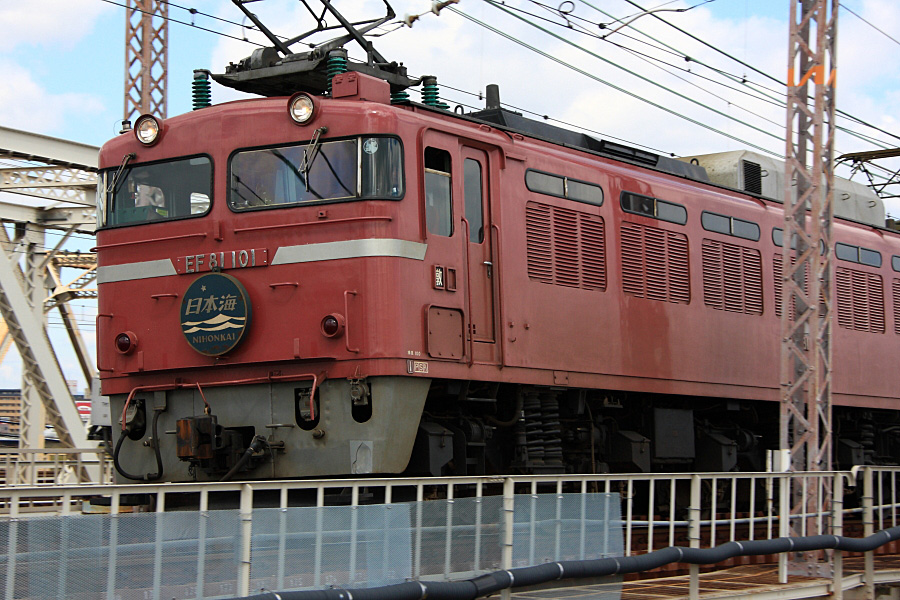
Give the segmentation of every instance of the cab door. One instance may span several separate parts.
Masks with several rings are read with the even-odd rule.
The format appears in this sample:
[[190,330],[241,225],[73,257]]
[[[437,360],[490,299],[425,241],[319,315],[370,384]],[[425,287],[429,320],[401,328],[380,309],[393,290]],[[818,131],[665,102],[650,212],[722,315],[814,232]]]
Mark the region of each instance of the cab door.
[[495,310],[496,267],[493,253],[491,220],[490,157],[485,151],[462,145],[460,155],[462,165],[463,232],[465,239],[468,284],[469,334],[472,344],[472,357],[475,362],[497,362]]

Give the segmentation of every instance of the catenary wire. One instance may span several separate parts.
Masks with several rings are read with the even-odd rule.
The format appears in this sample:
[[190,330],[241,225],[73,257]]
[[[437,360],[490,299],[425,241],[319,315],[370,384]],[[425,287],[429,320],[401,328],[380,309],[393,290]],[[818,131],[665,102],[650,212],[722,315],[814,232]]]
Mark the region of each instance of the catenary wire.
[[[727,78],[745,85],[752,85],[773,93],[777,94],[777,91],[726,71],[709,65],[688,55],[672,46],[647,34],[636,27],[631,28],[660,45],[648,44],[652,47],[674,54],[711,70]],[[872,145],[882,148],[889,148],[893,147],[883,141],[860,132],[855,131],[844,126],[835,125],[836,129]],[[777,96],[772,96],[760,90],[759,95],[748,94],[753,98],[784,108],[786,102]],[[838,114],[842,117],[862,125],[893,135],[842,111],[838,110]],[[704,77],[688,69],[684,69],[666,62],[660,61],[682,71],[718,84],[724,85],[709,78]],[[585,0],[581,2],[607,17],[614,18],[613,16]],[[558,10],[534,0],[528,1],[553,12],[559,12]],[[576,16],[569,14],[564,14],[563,17],[568,21]],[[638,42],[647,43],[636,38],[623,34],[622,35]],[[582,21],[595,25],[599,24],[589,20],[579,17]],[[608,42],[609,40],[592,34],[588,34]],[[637,52],[624,46],[619,46],[627,51]],[[730,102],[732,106],[743,109],[744,108]],[[739,91],[739,88],[734,88],[726,85],[730,89]],[[561,26],[557,21],[549,21]]]
[[[687,61],[700,65],[737,83],[758,89],[758,96],[750,95],[760,100],[769,102],[783,108],[787,105],[783,99],[784,90],[777,90],[753,81],[744,76],[740,76],[710,65],[689,55],[633,26],[634,30],[657,43],[652,44],[620,32],[618,34],[640,43],[645,43],[656,49],[672,53]],[[836,129],[866,142],[886,149],[892,147],[884,142],[843,126],[836,125]],[[841,117],[856,123],[876,130],[889,135],[894,135],[839,109],[835,112]],[[580,0],[583,4],[603,15],[611,18],[615,18],[611,14],[597,7],[586,0]],[[756,70],[779,85],[784,86],[777,78]],[[593,25],[600,24],[583,18],[584,21]],[[699,74],[689,70],[684,71],[702,78]],[[731,55],[720,51],[726,56],[735,60]],[[716,47],[706,44],[712,48],[719,51]],[[749,67],[744,62],[737,61]],[[537,0],[528,0],[534,3]]]
[[[708,129],[712,129],[716,132],[735,140],[748,145],[752,147],[760,150],[769,154],[776,156],[780,156],[780,155],[761,147],[755,145],[735,137],[730,134],[717,130],[697,121],[685,116],[660,106],[661,109],[692,122],[701,126]],[[224,33],[216,30],[203,27],[197,25],[193,23],[190,23],[169,17],[165,17],[167,20],[190,27],[192,27],[218,35],[229,38],[237,40],[246,42],[258,46],[262,47],[265,45],[260,43],[252,41],[246,38],[241,38]],[[177,8],[188,11],[192,14],[199,14],[220,20],[226,22],[237,25],[236,22],[230,21],[209,15],[193,9],[188,8],[173,4],[174,3],[167,3]],[[845,115],[846,117],[851,119],[860,124],[883,132],[884,131],[858,118],[849,115]],[[101,1],[124,8],[128,9],[129,7],[118,2],[111,0],[101,0]],[[748,65],[748,68],[752,68],[753,70],[758,72],[772,79],[777,82],[774,78]],[[635,96],[638,98],[655,106],[659,106],[651,101]],[[727,117],[742,123],[741,121],[724,113],[720,113]],[[769,135],[769,133],[754,127],[748,124],[746,125],[750,127],[758,130]],[[255,31],[255,27],[249,27],[245,25],[241,24],[241,26]],[[657,15],[652,15],[668,24],[670,24]],[[730,58],[738,60],[723,51],[720,51]],[[638,8],[641,8],[637,4],[628,0],[630,3]],[[451,8],[451,9],[468,18],[468,16],[456,10]],[[625,93],[629,93],[628,92],[617,87],[613,86],[615,88]],[[596,10],[600,10],[586,2],[584,3],[590,6]],[[573,66],[561,63],[570,68],[574,68]],[[712,67],[706,66],[715,71],[720,71]],[[396,30],[395,28],[385,33],[389,33]],[[692,60],[693,62],[697,62],[699,64],[703,64],[698,61]],[[148,14],[152,14],[145,11],[139,11]],[[705,44],[707,45],[715,49],[714,47],[709,44]],[[685,55],[682,55],[687,59],[690,58]],[[600,81],[609,85],[608,83],[598,79]],[[512,40],[518,43],[521,41],[516,40]],[[847,131],[852,134],[855,134],[855,132]],[[278,36],[284,39],[287,39],[282,36]],[[753,83],[744,81],[742,82],[749,83]],[[889,132],[885,132],[892,136]],[[141,10],[139,9],[132,9],[135,10]],[[554,57],[548,57],[552,59]],[[869,140],[871,144],[872,140]],[[699,6],[698,4],[694,7]],[[584,73],[589,76],[591,75]],[[575,69],[577,71],[581,70]],[[753,85],[758,85],[757,83]],[[710,110],[715,110],[714,108]],[[577,127],[581,127],[576,125],[575,125]],[[680,30],[680,28],[676,28]]]
[[890,35],[881,29],[876,26],[866,19],[851,9],[845,4],[841,4],[840,7],[855,16],[886,37],[895,43],[900,45],[900,41]]
[[[261,47],[265,47],[263,43],[254,42],[246,38],[242,38],[219,31],[176,19],[172,17],[160,17],[166,20],[183,25],[232,39],[252,44]],[[158,17],[160,16],[148,11],[142,10],[136,7],[131,7],[113,0],[99,0],[106,3],[145,14]]]
[[[609,39],[587,30],[582,26],[567,22],[572,15],[564,15],[567,23],[561,23],[552,19],[506,4],[508,8],[563,28],[603,41],[631,54],[656,68],[661,70],[691,86],[696,88],[729,105],[745,112],[773,125],[784,128],[784,124],[772,120],[767,117],[727,99],[678,74],[665,69],[661,64],[691,75],[757,100],[763,101],[779,107],[778,101],[754,93],[750,90],[738,88],[728,84],[696,73],[687,68],[679,66]],[[528,1],[549,11],[558,13],[558,10],[535,0]],[[680,56],[679,54],[663,49],[664,51]],[[785,105],[781,103],[781,108]]]
[[[738,58],[710,43],[705,41],[693,34],[673,24],[656,14],[650,14],[655,18],[700,43],[740,64],[765,77],[781,85],[785,85],[784,82],[779,80],[775,77]],[[900,136],[866,122],[842,110],[836,109],[837,113],[862,125],[869,127],[899,140]],[[642,7],[632,0],[624,0],[640,10],[644,10]]]
[[[660,154],[675,156],[675,153],[665,151],[646,145],[638,143],[588,128],[584,126],[567,122],[559,119],[524,108],[513,105],[505,102],[500,103],[514,110],[533,115],[541,118],[547,121],[551,121],[575,128],[608,138],[644,148]],[[470,95],[475,97],[482,98],[482,94],[469,91],[454,87],[442,82],[440,87],[445,87],[454,91]],[[458,103],[464,106],[478,112],[481,108],[471,106],[463,103]]]
[[[566,62],[559,58],[532,46],[521,40],[473,17],[453,7],[448,7],[451,11],[483,27],[563,66],[597,81],[618,91],[680,118],[733,140],[774,156],[781,155],[768,149],[735,136],[696,119],[686,116],[672,109],[657,103],[602,79],[595,75]],[[509,11],[505,11],[505,7],[497,4],[490,0],[485,1],[515,17],[530,24],[531,22]],[[751,125],[747,126],[775,139],[782,139],[764,130]],[[585,50],[593,56],[629,72],[634,73],[601,57],[595,53]],[[547,32],[552,36],[568,44],[578,47],[577,45],[551,32]],[[714,112],[732,120],[743,122],[720,111],[710,108]],[[696,104],[704,105],[677,92],[673,93]],[[655,85],[659,85],[648,78],[635,74],[639,78]],[[534,23],[532,25],[544,31],[548,31]]]

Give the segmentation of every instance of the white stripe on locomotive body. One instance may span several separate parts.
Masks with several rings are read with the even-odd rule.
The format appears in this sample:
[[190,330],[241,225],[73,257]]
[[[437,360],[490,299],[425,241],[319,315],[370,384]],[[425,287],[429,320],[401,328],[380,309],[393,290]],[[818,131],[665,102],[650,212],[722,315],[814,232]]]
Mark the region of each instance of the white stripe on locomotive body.
[[[396,239],[356,239],[342,241],[279,247],[270,265],[279,265],[367,257],[395,257],[423,261],[428,244]],[[171,259],[157,260],[102,266],[97,269],[97,280],[99,284],[129,281],[176,275],[176,269]]]
[[137,280],[176,275],[176,269],[171,259],[156,260],[97,267],[97,280],[98,284]]
[[348,258],[371,257],[396,257],[417,260],[424,260],[427,244],[397,239],[357,239],[341,241],[302,245],[288,246],[278,248],[271,263],[273,265],[336,260]]

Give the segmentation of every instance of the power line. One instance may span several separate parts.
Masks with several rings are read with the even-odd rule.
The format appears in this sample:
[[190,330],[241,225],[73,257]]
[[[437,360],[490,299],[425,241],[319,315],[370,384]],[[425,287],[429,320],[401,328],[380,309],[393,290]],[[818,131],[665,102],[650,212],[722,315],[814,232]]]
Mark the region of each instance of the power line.
[[865,23],[895,43],[900,45],[900,41],[893,37],[864,18],[851,9],[845,4],[841,4],[839,7],[849,12]]
[[[715,93],[685,78],[662,67],[658,63],[716,84],[754,99],[763,101],[779,107],[779,102],[744,89],[738,88],[691,71],[690,69],[673,64],[662,59],[613,41],[608,38],[586,30],[582,25],[574,25],[568,21],[575,15],[561,13],[556,9],[535,0],[528,1],[549,11],[561,14],[568,23],[564,24],[511,5],[504,5],[508,8],[581,34],[603,41],[629,53],[691,86],[696,88],[731,106],[746,112],[770,124],[784,128],[784,124],[772,120]],[[652,47],[683,58],[681,53],[676,52],[649,44]],[[646,43],[631,37],[623,34],[623,36],[639,42]],[[580,17],[576,17],[580,20],[596,24]]]
[[132,10],[157,17],[162,18],[171,22],[187,26],[232,39],[249,43],[261,47],[265,47],[263,43],[254,42],[246,38],[242,38],[235,36],[216,30],[179,20],[172,17],[161,17],[153,13],[136,8],[131,8],[124,4],[111,0],[99,0],[106,3],[124,8],[127,10]]
[[[618,34],[639,43],[643,43],[658,50],[678,56],[689,62],[697,64],[737,83],[758,88],[756,95],[748,91],[740,90],[748,95],[753,98],[784,108],[786,105],[783,99],[784,91],[774,89],[750,80],[745,76],[740,76],[710,65],[677,49],[673,46],[649,35],[636,27],[631,28],[657,44],[652,44],[621,32]],[[835,126],[837,130],[884,149],[892,147],[878,139],[842,126]],[[856,117],[838,109],[837,113],[843,118],[880,131],[889,135],[893,135]],[[582,3],[599,13],[610,18],[615,18],[611,14],[595,6],[586,0],[581,0]],[[735,91],[739,90],[716,81],[702,76],[688,69],[680,70],[726,87]],[[768,78],[783,86],[783,83],[770,75],[764,74]],[[582,20],[593,25],[601,25],[592,21],[578,17]],[[723,52],[728,58],[734,58],[728,54]],[[528,0],[533,3],[540,4],[534,0]],[[718,51],[717,47],[710,46]],[[777,95],[772,97],[769,93]]]
[[[605,133],[597,131],[581,125],[571,123],[543,114],[510,104],[506,102],[502,102],[502,104],[514,110],[533,115],[541,118],[547,121],[552,121],[570,127],[572,127],[611,139],[623,142],[627,144],[644,148],[659,154],[666,154],[675,157],[675,153],[669,152]],[[441,87],[445,87],[452,90],[481,98],[481,94],[453,87],[445,83],[441,83]],[[482,110],[481,108],[463,104],[461,105],[476,111]]]
[[[744,85],[755,86],[779,96],[773,96],[760,91],[758,95],[750,95],[750,97],[784,108],[786,105],[784,100],[780,97],[783,93],[747,79],[746,76],[741,77],[710,65],[690,56],[671,45],[655,38],[633,26],[634,30],[654,41],[658,46],[624,34],[619,34],[640,43],[645,43],[656,49],[683,57],[686,61],[693,62],[736,82],[739,82]],[[880,140],[844,126],[836,125],[836,129],[844,133],[874,146],[887,149],[893,147]],[[892,134],[843,111],[837,110],[838,114],[843,118],[892,136]],[[611,14],[595,6],[586,0],[581,0],[583,4],[608,17],[615,18]],[[718,84],[725,85],[711,79],[703,77],[687,68],[686,72]],[[706,44],[710,47],[724,54],[730,58],[735,58],[714,46]],[[783,86],[777,79],[767,74],[762,74]],[[600,24],[578,17],[583,21],[596,25]],[[730,86],[724,86],[737,92],[739,90]],[[544,6],[535,0],[528,0],[533,3]],[[737,61],[748,66],[743,61]],[[671,24],[663,20],[667,24]]]
[[[682,119],[763,152],[775,156],[781,155],[768,149],[744,140],[701,121],[687,116],[602,79],[559,58],[536,48],[509,34],[480,21],[453,7],[448,7],[451,11],[540,55],[616,90]],[[671,91],[647,78],[632,72],[596,54],[521,17],[490,0],[484,0],[493,6],[547,33],[552,36],[601,60],[626,71],[650,83]],[[677,92],[672,91],[675,95],[705,107],[714,112],[739,123],[743,122],[727,114],[705,105]],[[747,126],[775,139],[781,139],[771,133],[751,125],[744,123]]]
[[[656,14],[652,14],[651,16],[713,50],[723,55],[784,87],[784,82],[769,74],[721,49],[716,46],[705,41],[693,34],[673,24]],[[868,123],[837,108],[835,112],[858,123],[900,140],[900,136]],[[632,0],[624,0],[640,10],[646,10]],[[590,6],[585,0],[581,1]]]

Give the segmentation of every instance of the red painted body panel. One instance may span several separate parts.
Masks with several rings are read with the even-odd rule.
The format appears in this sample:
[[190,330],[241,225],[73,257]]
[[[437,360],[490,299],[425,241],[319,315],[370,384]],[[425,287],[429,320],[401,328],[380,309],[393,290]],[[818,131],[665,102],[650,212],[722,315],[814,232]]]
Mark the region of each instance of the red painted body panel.
[[[776,316],[775,261],[782,251],[772,241],[772,228],[783,226],[780,204],[514,134],[417,107],[396,107],[352,99],[317,99],[317,116],[308,126],[297,126],[288,117],[285,99],[252,100],[216,106],[165,121],[160,142],[145,149],[128,133],[102,147],[100,169],[114,169],[128,152],[136,153],[136,163],[200,154],[210,155],[215,166],[212,211],[203,217],[98,231],[99,267],[126,265],[248,249],[267,249],[268,265],[228,270],[244,284],[252,301],[252,322],[239,348],[215,359],[194,351],[182,337],[179,319],[181,296],[194,277],[188,273],[100,284],[98,359],[105,395],[126,395],[138,386],[198,382],[212,384],[236,380],[316,373],[331,379],[409,374],[409,360],[428,362],[425,377],[775,401],[779,398],[780,319]],[[235,149],[304,142],[323,124],[328,128],[326,139],[372,134],[397,135],[404,148],[405,194],[401,200],[354,201],[235,213],[226,204],[228,158]],[[882,268],[837,264],[880,276],[884,287],[885,333],[834,327],[834,400],[836,404],[899,409],[900,371],[892,365],[900,344],[895,317],[891,255],[900,255],[900,238],[896,233],[839,220],[833,228],[836,240],[880,251],[885,259]],[[529,275],[526,204],[535,203],[602,219],[605,290],[542,283]],[[687,237],[689,302],[679,303],[635,297],[623,290],[622,224],[640,224]],[[701,257],[704,240],[727,243],[759,254],[762,282],[761,315],[717,310],[706,305]],[[452,156],[454,234],[447,238],[426,233],[422,157],[426,146],[446,149]],[[383,255],[271,265],[280,248],[372,239],[406,241],[427,245],[423,260]],[[525,169],[535,169],[601,185],[605,199],[601,207],[527,191]],[[463,201],[463,160],[467,157],[481,161],[486,205],[484,243],[469,243]],[[624,212],[618,199],[623,190],[682,204],[688,211],[687,224],[679,225]],[[700,219],[703,209],[759,223],[761,233],[758,243],[703,230]],[[340,313],[346,321],[344,335],[329,339],[319,331],[324,315]],[[429,314],[453,314],[432,324],[441,336],[461,336],[462,353],[451,343],[429,343]],[[136,352],[126,355],[116,352],[112,339],[123,330],[138,336]],[[435,287],[435,266],[452,279],[455,289]]]
[[[426,144],[458,150],[465,145],[488,157],[485,171],[491,202],[494,299],[486,296],[481,282],[474,300],[491,306],[505,366],[598,375],[584,378],[588,387],[607,387],[607,376],[657,379],[701,395],[721,395],[721,388],[703,389],[708,384],[739,386],[738,397],[776,399],[780,324],[774,309],[773,260],[781,251],[771,240],[771,228],[782,226],[780,205],[534,140],[514,140],[493,129],[402,108],[340,100],[325,102],[317,122],[327,122],[329,139],[362,132],[397,134],[404,142],[407,190],[401,201],[362,201],[236,214],[225,205],[227,156],[235,149],[307,140],[311,131],[288,122],[283,100],[257,100],[227,104],[167,120],[160,144],[143,149],[127,134],[105,145],[100,159],[103,169],[118,164],[123,153],[136,150],[138,162],[203,153],[213,157],[215,182],[212,212],[203,218],[101,230],[98,234],[100,266],[251,248],[267,248],[270,262],[280,246],[365,238],[390,238],[427,242],[425,263],[393,258],[368,258],[234,270],[253,297],[253,324],[244,343],[226,359],[212,359],[199,355],[180,339],[176,297],[186,286],[188,275],[104,285],[99,313],[114,316],[100,319],[100,360],[106,393],[124,393],[137,382],[119,374],[139,372],[139,355],[119,356],[104,341],[123,329],[135,331],[141,340],[144,376],[156,381],[155,372],[186,369],[242,364],[265,370],[296,361],[294,339],[299,339],[300,359],[322,358],[329,363],[427,355],[422,307],[433,304],[469,313],[467,276],[485,257],[470,257],[467,265],[462,222],[450,238],[424,235],[419,197],[422,184],[419,157]],[[607,290],[603,292],[542,284],[529,279],[525,262],[524,203],[530,200],[601,216],[606,232]],[[618,225],[623,222],[641,223],[688,235],[690,262],[690,304],[683,305],[632,297],[622,293]],[[896,406],[890,361],[898,342],[890,326],[884,335],[835,328],[835,392],[838,403]],[[703,239],[718,239],[761,251],[764,303],[762,316],[713,310],[704,305],[700,247]],[[523,183],[526,166],[600,184],[605,191],[604,205],[596,207],[526,191]],[[625,189],[683,204],[689,211],[688,223],[682,226],[622,212],[617,196]],[[759,222],[762,231],[759,243],[703,231],[699,218],[702,209]],[[887,257],[900,251],[900,239],[894,234],[838,220],[835,239],[881,251]],[[349,301],[348,330],[359,353],[347,352],[344,341],[327,339],[317,333],[322,316],[344,310],[344,291],[358,291]],[[432,376],[509,380],[509,374],[492,366],[459,366],[438,362],[429,367]],[[433,265],[455,269],[459,280],[455,293],[432,289]],[[459,159],[454,161],[454,210],[462,214]],[[864,271],[881,273],[887,291],[894,276],[887,259],[881,269],[854,265]],[[478,362],[497,363],[501,350],[479,351]],[[540,373],[527,380],[548,382],[552,374]],[[892,297],[886,293],[885,312],[892,316]],[[223,377],[211,369],[210,381]]]

